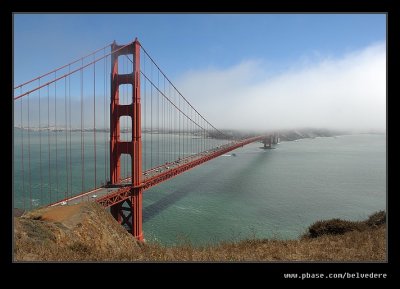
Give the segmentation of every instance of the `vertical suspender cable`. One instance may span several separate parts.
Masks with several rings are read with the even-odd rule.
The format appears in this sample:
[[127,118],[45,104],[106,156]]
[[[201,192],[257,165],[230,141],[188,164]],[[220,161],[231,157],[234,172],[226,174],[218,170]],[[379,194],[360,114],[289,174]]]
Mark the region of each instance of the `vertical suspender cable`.
[[[21,164],[22,182],[22,186],[21,195],[23,202],[23,207],[25,211],[25,180],[24,161],[24,127],[22,119],[23,112],[22,105],[22,101],[23,99],[20,100],[21,108],[20,116],[21,120],[21,126],[20,124],[21,130]],[[21,89],[22,91],[22,88]]]
[[207,150],[206,149],[206,139],[207,135],[206,128],[206,123],[204,120],[203,124],[204,128],[203,133],[203,151]]
[[51,190],[51,155],[50,136],[50,88],[48,84],[47,87],[47,96],[48,119],[48,169],[49,183],[48,187],[49,191],[49,202],[50,204],[52,199]]
[[202,122],[202,127],[203,125],[202,133],[202,137],[203,139],[202,144],[203,142],[202,146],[202,150],[204,153],[205,149],[206,133],[205,123],[203,119]]
[[183,137],[182,141],[183,143],[183,147],[182,158],[185,158],[187,149],[187,120],[186,113],[187,115],[186,108],[186,103],[184,102],[182,102],[182,112],[183,130]]
[[24,211],[26,208],[25,186],[25,180],[24,161],[24,141],[23,137],[24,133],[23,118],[23,100],[21,97],[21,110],[20,114],[21,122],[21,159],[22,177],[22,188],[23,206]]
[[65,200],[68,196],[69,186],[68,161],[68,133],[67,126],[68,122],[67,113],[67,78],[64,78],[64,87],[65,91],[64,96],[64,110],[65,130],[65,162],[66,182],[66,189],[64,195]]
[[[146,94],[147,80],[145,76],[144,78],[142,79],[145,81],[140,83],[144,83],[144,93],[143,102],[144,112],[143,116],[144,122],[144,143],[143,149],[144,155],[143,159],[144,161],[144,165],[145,169],[143,170],[148,170],[147,161],[148,144],[147,141],[147,129],[148,129],[146,124],[147,122],[147,108],[146,104],[147,92]],[[145,53],[142,53],[143,57],[143,71],[144,75],[146,75],[146,58],[144,54]]]
[[[173,146],[173,138],[172,133],[173,135],[172,117],[172,107],[170,103],[169,108],[169,122],[170,132],[169,134],[170,154],[172,160],[174,155]],[[169,84],[169,88],[168,97],[171,98],[171,87]]]
[[160,163],[160,96],[160,90],[159,92],[160,86],[160,72],[161,71],[157,70],[157,151],[158,149],[157,156],[157,164],[159,167]]
[[28,142],[28,169],[29,187],[29,191],[30,205],[30,209],[32,209],[32,192],[31,173],[31,163],[30,144],[30,94],[27,95],[28,110],[27,114],[28,120],[27,128]]
[[109,132],[108,128],[109,122],[109,113],[108,108],[109,110],[109,105],[107,99],[110,99],[107,97],[109,92],[108,84],[108,80],[109,82],[111,76],[109,76],[108,71],[108,57],[106,57],[105,60],[105,97],[104,95],[105,101],[105,123],[104,121],[105,134],[104,139],[105,137],[105,173],[106,177],[105,179],[107,183],[109,176],[107,173],[109,170],[108,166],[109,162],[108,156],[109,152],[109,141],[107,136],[109,136]]
[[[174,125],[174,136],[173,140],[174,144],[174,155],[176,155],[176,153],[179,149],[179,147],[176,142],[175,135],[176,137],[176,132],[178,127],[177,124],[178,117],[178,113],[177,109],[174,109],[174,115],[173,119]],[[177,102],[176,99],[176,90],[174,89],[174,102],[175,106]]]
[[[167,106],[168,124],[168,161],[174,160],[173,159],[172,155],[171,136],[171,130],[172,132],[171,125],[171,105],[168,101]],[[168,98],[170,97],[171,93],[171,87],[168,83]]]
[[[152,114],[153,108],[153,85],[151,85],[151,89],[150,104],[150,134],[151,132],[150,137],[150,163],[151,163],[150,167],[153,168],[153,112]],[[151,78],[152,80],[152,65],[151,67],[151,73],[150,71]]]
[[179,153],[178,158],[182,157],[181,156],[181,136],[182,138],[181,129],[181,114],[180,109],[181,111],[181,99],[179,96],[179,105],[178,103],[179,111],[179,121],[178,119],[179,127]]
[[[58,154],[58,144],[57,133],[58,135],[57,128],[57,82],[58,81],[54,82],[54,131],[56,142],[56,200],[58,196]],[[58,78],[57,77],[57,72],[54,72],[54,79]]]
[[[128,159],[126,154],[125,153],[124,161],[125,165],[124,169],[125,173],[125,178],[127,177],[129,173],[128,172],[129,168],[128,167]],[[126,139],[129,134],[128,119],[127,117],[123,117],[125,118],[125,130],[124,128],[125,134],[125,138],[123,139],[127,140]],[[124,85],[124,99],[126,105],[128,102],[128,89],[127,85]],[[126,58],[124,58],[124,70],[126,74],[128,71],[128,67]],[[128,151],[128,143],[126,140],[125,145],[126,151]]]
[[[68,84],[69,104],[69,167],[70,187],[70,195],[72,196],[73,191],[72,184],[72,127],[71,108],[71,78],[72,77],[68,76]],[[70,64],[69,66],[69,73],[70,71]]]
[[[165,146],[166,156],[167,162],[170,162],[174,159],[171,157],[170,150],[170,141],[169,136],[170,136],[169,117],[169,104],[167,101],[165,104],[165,110],[164,114],[165,122],[165,137],[164,135],[165,141]],[[166,87],[164,90],[164,95],[166,95],[167,91]]]
[[194,129],[193,133],[195,137],[194,140],[195,148],[195,152],[197,155],[198,151],[198,147],[197,130],[197,125],[199,125],[198,123],[197,114],[198,113],[194,112],[194,120],[195,122]]
[[[96,64],[94,61],[93,66],[93,76],[94,80],[93,81],[94,85],[93,90],[93,123],[94,151],[94,188],[97,188],[97,169],[96,150],[96,72],[95,74],[96,68]],[[95,53],[94,55],[94,60],[95,58]]]
[[194,138],[194,132],[195,126],[193,120],[194,119],[193,114],[193,109],[191,109],[190,112],[190,118],[193,119],[189,122],[192,124],[192,156],[196,151],[196,140]]
[[[103,87],[104,101],[103,106],[104,104],[103,110],[104,128],[103,132],[104,150],[104,178],[105,184],[107,179],[106,159],[106,154],[107,146],[106,133],[107,135],[106,128],[106,83],[107,79],[106,68],[106,60],[104,60],[103,77]],[[105,49],[104,47],[103,54],[104,56],[105,54]]]
[[[129,119],[129,117],[125,117],[125,133],[126,147],[126,151],[129,151],[129,147],[128,140],[132,135],[132,131],[129,127],[129,122],[133,123],[132,118]],[[125,178],[131,176],[130,172],[130,168],[131,166],[129,160],[132,156],[128,154],[125,155],[126,170],[126,174]],[[129,104],[130,103],[129,94],[130,86],[133,93],[133,86],[124,85],[125,87],[125,104]],[[124,59],[125,61],[126,73],[128,73],[129,69],[129,65],[126,58]],[[133,140],[131,137],[131,141],[133,142]],[[132,101],[133,103],[133,99],[132,97]]]
[[[171,162],[174,158],[173,159],[172,142],[172,121],[171,105],[172,104],[168,102],[168,131],[169,131],[168,136],[168,140],[169,158]],[[171,97],[171,87],[172,86],[168,85],[168,97]]]
[[[168,162],[166,153],[166,149],[165,128],[165,98],[163,98],[163,114],[162,118],[163,124],[163,152],[164,152],[163,156],[164,162]],[[165,78],[164,76],[164,79],[163,92],[165,96]]]
[[[41,205],[44,203],[43,194],[43,184],[42,165],[42,146],[41,127],[41,95],[40,91],[41,91],[39,88],[39,127],[38,125],[39,133],[39,165],[40,183],[40,203]],[[40,85],[40,77],[39,79],[39,87]]]
[[[81,192],[84,192],[84,151],[83,132],[83,126],[84,122],[83,117],[83,70],[81,67],[80,72],[80,89],[81,99],[80,103],[81,109]],[[82,67],[83,65],[83,59],[82,61]]]
[[[126,92],[126,87],[124,84],[122,87],[122,92],[119,85],[119,88],[118,86],[119,94],[119,104],[121,104],[121,102],[125,102]],[[122,179],[126,177],[126,159],[124,155],[122,154],[120,158],[120,162],[122,162]],[[121,117],[119,121],[120,123],[120,138],[124,139],[123,135],[125,135],[124,130],[125,132],[126,124],[126,120],[124,121],[121,120]],[[126,70],[125,69],[125,62],[123,58],[122,63],[122,73],[120,74],[124,74]],[[117,67],[120,68],[120,66]]]
[[[165,163],[169,162],[166,157],[165,150],[166,152],[165,145],[165,99],[164,97],[160,100],[162,101],[161,105],[162,105],[162,125],[162,140],[163,140],[162,144],[163,158],[163,162]],[[163,92],[165,96],[165,78],[164,76],[164,79]]]
[[[56,165],[56,200],[58,197],[59,190],[58,171],[58,137],[57,118],[57,82],[54,83],[55,90],[55,94],[54,98],[55,102],[54,104],[55,116],[54,114],[55,120],[55,128],[54,128],[56,147],[55,145],[56,153],[55,151]],[[56,78],[56,71],[55,73],[55,80]]]
[[[173,158],[172,156],[173,160],[175,157],[174,157],[177,151],[177,146],[175,140],[176,127],[175,126],[175,116],[176,110],[171,104],[171,125],[173,129],[173,132],[171,136],[172,137],[171,140],[173,152]],[[172,99],[172,95],[169,96],[172,102],[175,103],[175,99],[176,95],[175,96],[175,92],[173,89],[173,91],[174,94]]]
[[192,137],[194,150],[193,152],[194,154],[197,153],[197,139],[195,138],[196,136],[196,115],[194,111],[192,110],[193,121],[192,124],[193,129],[192,132]]
[[199,129],[200,125],[197,114],[198,113],[194,112],[195,120],[195,129],[194,133],[196,138],[195,139],[195,146],[196,148],[195,153],[198,154],[199,152],[199,138],[198,140],[199,134]]
[[[129,129],[129,118],[127,117],[125,117],[125,133],[126,147],[126,151],[129,151],[128,148],[129,147],[128,142],[129,136],[131,136],[132,135],[130,130]],[[128,165],[129,158],[127,154],[125,154],[125,167],[126,173],[125,177],[129,177],[129,163]],[[128,93],[129,95],[129,87],[128,85],[124,85],[125,89],[125,104],[126,104],[130,103]],[[125,68],[125,73],[128,73],[129,69],[129,66],[126,58],[124,58]],[[133,85],[132,87],[132,93],[133,91]],[[133,139],[130,140],[133,141]]]

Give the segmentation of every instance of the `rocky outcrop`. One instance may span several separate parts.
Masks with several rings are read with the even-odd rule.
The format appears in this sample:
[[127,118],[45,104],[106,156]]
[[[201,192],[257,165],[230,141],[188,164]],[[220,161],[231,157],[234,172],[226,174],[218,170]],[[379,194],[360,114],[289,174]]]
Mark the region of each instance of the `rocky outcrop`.
[[103,261],[105,256],[110,256],[110,260],[118,256],[123,260],[124,253],[135,249],[138,245],[134,238],[119,224],[118,224],[106,210],[96,203],[89,202],[71,206],[45,208],[26,213],[20,217],[14,217],[14,224],[15,244],[14,251],[16,260],[24,261],[47,260],[60,260],[61,255],[70,256],[64,260],[69,260],[75,256],[79,261],[79,256],[85,256],[96,260],[98,254]]

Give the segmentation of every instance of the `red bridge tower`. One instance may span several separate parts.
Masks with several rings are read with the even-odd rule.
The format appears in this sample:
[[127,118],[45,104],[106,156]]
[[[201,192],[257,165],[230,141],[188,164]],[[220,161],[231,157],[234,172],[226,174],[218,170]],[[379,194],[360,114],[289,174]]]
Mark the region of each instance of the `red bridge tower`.
[[[114,186],[122,186],[121,181],[121,175],[120,158],[122,154],[128,154],[131,158],[131,170],[132,174],[131,197],[125,201],[111,206],[111,213],[118,222],[127,227],[129,232],[137,239],[143,241],[142,220],[142,196],[143,192],[142,183],[142,150],[141,127],[140,79],[140,44],[136,37],[134,42],[124,47],[119,45],[114,42],[111,47],[112,51],[119,50],[111,55],[111,67],[112,71],[111,78],[111,93],[110,116],[110,183]],[[132,134],[131,141],[126,142],[120,140],[120,117],[128,115],[131,119]],[[118,74],[118,56],[133,55],[133,69],[131,74]],[[119,86],[125,84],[132,84],[132,103],[125,105],[119,104]]]

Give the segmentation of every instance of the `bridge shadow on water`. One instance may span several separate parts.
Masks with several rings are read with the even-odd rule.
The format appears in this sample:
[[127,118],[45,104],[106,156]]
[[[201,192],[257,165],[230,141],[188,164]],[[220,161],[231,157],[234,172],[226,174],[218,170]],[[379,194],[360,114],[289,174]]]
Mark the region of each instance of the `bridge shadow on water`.
[[183,186],[181,186],[176,190],[160,199],[154,203],[143,208],[143,223],[151,219],[160,213],[186,196],[192,191],[193,187],[199,186],[209,179],[215,172],[211,172],[206,174],[192,182]]
[[[198,178],[194,181],[180,187],[180,188],[165,196],[159,200],[143,208],[143,222],[148,221],[186,196],[191,193],[192,189],[201,185],[208,181],[211,177],[215,177],[217,169],[209,171],[201,177]],[[256,154],[260,157],[256,157],[251,161],[245,167],[241,166],[235,174],[233,174],[233,178],[240,177],[240,176],[245,168],[248,167],[258,168],[265,160],[268,156],[268,154]]]

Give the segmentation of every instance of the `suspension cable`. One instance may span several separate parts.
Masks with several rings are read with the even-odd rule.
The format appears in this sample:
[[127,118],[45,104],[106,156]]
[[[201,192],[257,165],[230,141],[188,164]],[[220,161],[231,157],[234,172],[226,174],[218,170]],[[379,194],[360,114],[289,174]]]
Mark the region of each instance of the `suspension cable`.
[[91,53],[86,55],[67,64],[57,68],[49,72],[34,78],[15,87],[13,88],[16,89],[22,87],[32,82],[42,78],[60,70],[78,62],[90,56],[95,54],[100,51],[110,46],[111,46],[112,43],[110,43],[103,47],[98,49]]
[[69,181],[68,162],[68,133],[67,126],[68,122],[67,113],[67,78],[65,78],[64,87],[64,109],[65,129],[65,163],[66,183],[66,189],[64,194],[64,198],[66,199],[68,194],[69,189],[69,185],[68,181]]
[[23,204],[24,210],[26,209],[26,205],[25,188],[25,180],[24,161],[24,136],[23,115],[23,102],[21,98],[21,105],[20,109],[21,109],[20,113],[21,127],[21,160],[22,178],[22,184],[23,200]]
[[47,102],[48,114],[47,112],[48,120],[48,128],[47,126],[48,134],[48,171],[49,183],[48,187],[49,191],[49,202],[51,203],[52,196],[51,191],[51,157],[50,142],[51,144],[50,135],[50,89],[48,84],[47,86]]
[[27,96],[28,110],[27,114],[28,122],[27,126],[28,144],[28,170],[29,188],[30,208],[31,210],[32,208],[32,191],[31,172],[31,163],[30,142],[30,95]]
[[84,113],[83,106],[83,69],[81,69],[80,77],[80,81],[81,87],[80,85],[81,101],[80,105],[81,107],[81,191],[84,192],[84,137],[83,133],[84,127],[84,116],[83,111]]
[[[56,198],[57,198],[59,191],[58,172],[58,137],[57,118],[57,82],[55,82],[54,85],[55,89],[54,94],[54,101],[55,99],[54,106],[55,113],[54,115],[55,121],[55,125],[54,129],[56,146],[55,147],[55,153],[56,169],[55,171],[56,175]],[[56,77],[56,71],[55,73],[55,79]]]
[[216,128],[203,117],[190,103],[175,86],[165,74],[160,68],[150,55],[147,52],[144,47],[140,44],[141,49],[142,49],[149,58],[159,70],[167,80],[173,87],[184,100],[188,103],[190,107],[200,115],[209,125],[221,134],[227,136],[228,138],[230,137],[226,135],[220,131]]
[[[40,183],[40,202],[42,205],[43,201],[43,183],[42,164],[42,148],[41,125],[41,93],[39,89],[39,123],[38,127],[39,131],[39,165]],[[40,86],[40,78],[38,81]]]
[[31,93],[41,88],[51,84],[70,75],[80,71],[89,66],[115,53],[131,44],[132,43],[128,43],[128,44],[121,47],[113,51],[112,51],[106,55],[98,58],[94,61],[91,62],[84,65],[83,64],[83,59],[81,59],[81,67],[74,69],[74,70],[64,74],[55,79],[43,84],[42,85],[32,89],[13,98],[16,100],[27,95],[29,93]]
[[96,72],[96,63],[94,63],[93,66],[93,91],[93,127],[94,147],[94,188],[97,188],[97,169],[96,150],[96,75],[95,70]]

